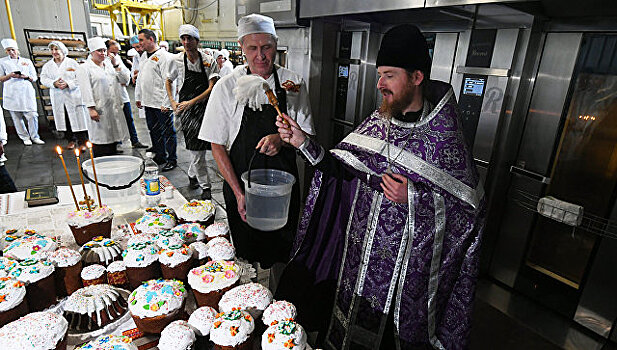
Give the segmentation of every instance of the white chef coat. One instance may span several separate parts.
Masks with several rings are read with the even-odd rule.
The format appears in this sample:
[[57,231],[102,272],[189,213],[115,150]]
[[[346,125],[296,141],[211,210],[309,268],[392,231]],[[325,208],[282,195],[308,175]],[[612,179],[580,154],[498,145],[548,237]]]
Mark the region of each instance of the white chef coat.
[[[41,83],[50,89],[50,96],[56,128],[61,131],[67,131],[65,119],[65,108],[66,108],[72,131],[82,131],[87,130],[87,118],[79,86],[77,82],[77,70],[80,66],[73,58],[65,57],[59,66],[53,59],[45,63],[42,69],[40,77]],[[68,88],[63,90],[55,87],[53,83],[61,78],[68,84]]]
[[[36,95],[33,85],[29,80],[18,78],[11,78],[3,83],[3,108],[10,111],[37,112]],[[12,72],[19,71],[24,75],[31,77],[35,82],[37,79],[37,74],[34,66],[31,60],[26,58],[20,57],[13,59],[7,56],[0,59],[0,70],[1,75],[6,75]]]
[[[223,77],[232,73],[233,71],[233,66],[230,62],[230,65],[225,64],[225,63],[229,63],[227,60],[220,69],[219,75],[222,77]],[[231,65],[231,67],[229,66]],[[217,66],[218,68],[218,65]]]
[[95,107],[100,117],[100,121],[97,122],[88,117],[88,132],[90,141],[96,144],[108,144],[121,141],[126,137],[127,129],[125,118],[123,112],[123,107],[120,84],[128,84],[130,77],[130,71],[120,62],[120,71],[116,71],[109,59],[105,59],[103,67],[98,66],[89,57],[86,62],[79,67],[77,76],[82,95],[83,100],[86,107]]
[[[166,79],[177,82],[177,91],[181,91],[185,78],[184,58],[185,52],[172,55],[172,61],[168,66],[168,70],[166,75]],[[218,66],[212,57],[202,52],[198,52],[201,54],[204,70],[209,79],[219,76],[218,70]],[[193,64],[187,57],[187,66],[190,71],[197,72],[201,72],[201,67],[199,67],[199,58]]]
[[[221,145],[225,145],[227,150],[231,149],[240,128],[245,105],[241,105],[235,98],[232,90],[237,84],[237,80],[246,74],[246,65],[236,67],[233,73],[222,78],[215,84],[209,99],[200,131],[198,137],[203,140]],[[299,74],[277,65],[276,67],[279,81],[284,89],[287,84],[287,115],[294,119],[306,133],[313,135],[314,129],[307,87],[303,79]],[[267,80],[271,88],[275,93],[275,82],[272,74]]]
[[148,58],[146,50],[143,52],[140,58],[139,71],[135,91],[135,101],[141,101],[142,106],[154,108],[160,108],[164,106],[171,109],[171,105],[167,95],[165,84],[166,75],[168,71],[168,66],[172,59],[173,55],[165,50],[160,48]]

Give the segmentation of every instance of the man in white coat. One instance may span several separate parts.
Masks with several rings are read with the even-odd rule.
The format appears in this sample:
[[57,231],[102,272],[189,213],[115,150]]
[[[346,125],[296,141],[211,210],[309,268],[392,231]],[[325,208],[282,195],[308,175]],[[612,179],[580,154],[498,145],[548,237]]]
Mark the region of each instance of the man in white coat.
[[233,69],[233,65],[232,63],[228,61],[229,57],[229,51],[225,49],[219,51],[215,51],[216,63],[219,68],[220,72],[220,77],[223,77],[227,75],[232,73]]
[[58,41],[53,41],[47,46],[50,48],[53,58],[44,64],[40,75],[41,83],[50,89],[50,95],[56,129],[65,132],[65,137],[68,142],[67,149],[74,149],[77,143],[84,150],[87,138],[86,111],[82,98],[76,76],[79,65],[74,59],[67,57],[68,50],[62,42]]
[[155,33],[148,29],[141,29],[138,35],[143,52],[140,59],[140,69],[135,90],[137,108],[146,108],[146,120],[152,143],[152,150],[155,155],[153,160],[158,164],[163,164],[162,172],[173,170],[177,166],[176,143],[176,133],[173,123],[173,115],[165,86],[165,82],[169,64],[173,59],[173,55],[158,47]]
[[[28,146],[33,143],[40,144],[45,144],[40,138],[38,132],[38,117],[36,99],[36,94],[32,82],[37,81],[37,73],[31,60],[19,56],[19,52],[16,41],[12,39],[4,39],[0,42],[8,55],[0,60],[0,82],[4,82],[3,89],[3,107],[10,112],[18,135],[24,144]],[[28,125],[27,130],[22,118],[26,118]]]
[[[131,72],[131,80],[133,84],[135,84],[139,71],[139,66],[141,54],[143,53],[143,49],[142,49],[137,35],[130,38],[130,43],[132,47],[136,54],[132,58],[132,65],[130,70]],[[145,109],[141,108],[138,108],[138,116],[141,120],[146,118],[145,113]],[[147,151],[151,152],[153,149],[148,149]]]
[[88,131],[90,140],[94,145],[93,150],[96,156],[116,155],[116,144],[126,136],[126,124],[123,111],[121,84],[128,84],[130,77],[130,73],[117,55],[112,61],[106,54],[105,40],[97,36],[88,40],[88,45],[91,55],[86,62],[79,67],[77,75],[84,103],[89,112]]

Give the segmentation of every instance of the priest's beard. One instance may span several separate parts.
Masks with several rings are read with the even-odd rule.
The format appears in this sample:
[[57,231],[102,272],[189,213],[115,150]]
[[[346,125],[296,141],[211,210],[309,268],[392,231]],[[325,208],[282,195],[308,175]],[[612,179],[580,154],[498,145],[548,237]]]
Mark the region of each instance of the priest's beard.
[[410,81],[401,92],[399,96],[395,96],[391,90],[384,89],[382,92],[387,92],[393,95],[394,97],[390,103],[385,99],[383,100],[379,109],[380,114],[389,119],[390,119],[394,116],[398,116],[402,115],[404,110],[412,103],[415,95],[420,87],[416,86],[415,87]]

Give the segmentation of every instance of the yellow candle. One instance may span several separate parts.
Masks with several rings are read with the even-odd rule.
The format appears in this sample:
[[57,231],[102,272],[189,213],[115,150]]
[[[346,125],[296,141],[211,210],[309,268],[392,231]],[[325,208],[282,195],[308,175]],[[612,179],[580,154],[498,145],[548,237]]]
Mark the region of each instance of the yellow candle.
[[67,179],[70,190],[75,204],[78,211],[80,210],[74,191],[72,187],[72,183],[69,176],[65,162],[62,155],[62,150],[59,144],[56,148],[56,152],[57,152],[62,163]]
[[87,140],[86,145],[89,150],[90,155],[91,159],[93,172],[95,181],[95,185],[97,196],[99,207],[103,206],[102,205],[99,188],[97,175],[95,167],[95,164],[93,156],[92,144],[89,140],[88,142]]
[[81,167],[80,159],[79,155],[80,153],[78,148],[75,148],[75,154],[77,162],[82,187],[86,204],[89,211],[92,211],[90,204],[90,199],[87,194],[83,177],[83,175]]

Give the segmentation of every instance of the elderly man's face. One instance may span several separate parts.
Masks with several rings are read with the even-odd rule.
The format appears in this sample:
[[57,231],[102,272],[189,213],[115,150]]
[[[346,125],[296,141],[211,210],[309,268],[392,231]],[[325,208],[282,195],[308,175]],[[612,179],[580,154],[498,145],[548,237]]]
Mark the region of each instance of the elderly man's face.
[[8,54],[10,58],[14,59],[18,58],[19,54],[17,50],[14,48],[10,48],[6,49],[6,51],[7,55]]
[[243,51],[246,57],[247,62],[250,69],[251,73],[260,75],[264,78],[268,78],[270,74],[272,74],[277,47],[277,43],[271,34],[261,33],[249,34],[243,37],[240,44]]
[[194,37],[190,35],[185,34],[181,36],[181,42],[186,52],[187,51],[192,51],[197,49],[199,41]]

